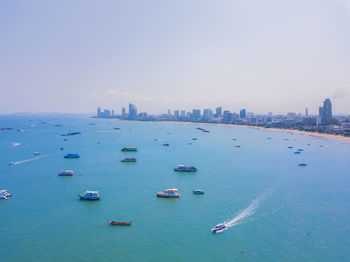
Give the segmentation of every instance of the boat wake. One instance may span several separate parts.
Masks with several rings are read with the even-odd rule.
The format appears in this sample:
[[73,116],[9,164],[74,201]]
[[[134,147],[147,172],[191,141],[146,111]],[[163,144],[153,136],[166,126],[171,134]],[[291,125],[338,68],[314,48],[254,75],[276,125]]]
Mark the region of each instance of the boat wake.
[[10,165],[17,165],[32,161],[42,158],[46,157],[52,154],[46,154],[48,155],[43,155],[41,156],[28,159],[14,162],[10,162],[9,166]]

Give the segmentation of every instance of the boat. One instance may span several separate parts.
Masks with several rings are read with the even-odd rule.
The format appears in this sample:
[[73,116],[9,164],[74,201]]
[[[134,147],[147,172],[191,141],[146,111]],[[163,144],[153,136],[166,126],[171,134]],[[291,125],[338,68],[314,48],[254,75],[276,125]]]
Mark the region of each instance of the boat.
[[163,146],[170,146],[170,144],[166,143],[164,144],[161,145]]
[[241,146],[240,145],[236,145],[235,147],[240,148]]
[[178,165],[178,166],[174,168],[174,171],[183,172],[195,172],[199,169],[195,168],[197,167],[191,166]]
[[132,222],[123,222],[113,221],[109,221],[107,222],[111,225],[117,225],[126,226],[130,226]]
[[39,152],[35,152],[32,154],[36,155],[40,155],[40,153]]
[[71,170],[64,170],[59,173],[57,174],[60,176],[73,176],[74,172]]
[[98,191],[86,191],[83,195],[79,194],[79,196],[81,200],[98,200],[100,199],[100,195]]
[[165,191],[161,192],[157,192],[157,197],[170,198],[179,198],[180,196],[180,195],[177,191],[177,189],[166,189]]
[[138,160],[135,158],[125,158],[120,160],[122,161],[120,162],[135,162]]
[[304,163],[300,163],[302,164],[299,164],[299,166],[306,166],[308,165]]
[[290,146],[287,148],[291,149],[294,147]]
[[191,191],[194,193],[192,194],[204,194],[204,191],[198,189],[196,190]]
[[301,152],[300,151],[296,151],[296,152],[293,153],[295,154],[301,154]]
[[115,128],[113,129],[115,130],[119,130],[121,129],[117,127]]
[[64,150],[64,148],[60,148],[60,150]]
[[207,133],[210,131],[203,128],[198,127],[197,129]]
[[219,224],[218,223],[215,227],[211,229],[213,233],[220,232],[221,232],[227,227],[222,223]]
[[9,200],[7,199],[13,195],[7,192],[9,191],[5,190],[0,190],[0,199]]
[[1,130],[12,130],[14,128],[12,127],[4,127],[0,129]]
[[125,152],[126,151],[137,151],[138,150],[137,147],[124,147],[120,150],[123,151]]
[[66,155],[65,154],[64,158],[80,158],[80,155],[76,153],[70,153]]
[[301,149],[297,149],[297,151],[300,151],[301,152],[305,150]]
[[60,135],[63,136],[70,136],[77,135],[81,135],[81,132],[72,132],[70,133]]
[[192,140],[197,140],[197,138],[192,138]]

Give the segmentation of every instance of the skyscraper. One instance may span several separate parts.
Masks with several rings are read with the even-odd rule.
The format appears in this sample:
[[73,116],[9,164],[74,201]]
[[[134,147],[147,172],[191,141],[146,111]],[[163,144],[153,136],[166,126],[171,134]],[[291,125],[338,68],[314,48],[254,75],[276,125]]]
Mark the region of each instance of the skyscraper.
[[203,118],[206,120],[211,120],[213,117],[213,113],[211,109],[204,109],[203,114]]
[[126,111],[125,107],[122,107],[122,109],[121,116],[124,117],[126,116]]
[[99,106],[97,109],[97,117],[100,118],[101,116],[101,109]]
[[246,109],[242,109],[241,111],[240,109],[240,117],[241,119],[246,118],[247,114],[246,113]]
[[216,116],[219,118],[223,117],[222,116],[222,107],[217,107],[216,110]]
[[319,110],[319,115],[321,118],[321,122],[322,124],[326,124],[330,122],[332,119],[332,104],[329,98],[328,98],[324,100],[323,107],[320,107]]
[[193,109],[192,115],[192,119],[197,120],[199,119],[201,115],[200,114],[200,109]]
[[308,117],[308,108],[306,108],[305,112],[305,116]]
[[175,117],[179,117],[179,110],[174,110],[174,113]]
[[136,120],[137,118],[137,109],[135,105],[130,103],[129,104],[129,112],[128,119],[131,120]]

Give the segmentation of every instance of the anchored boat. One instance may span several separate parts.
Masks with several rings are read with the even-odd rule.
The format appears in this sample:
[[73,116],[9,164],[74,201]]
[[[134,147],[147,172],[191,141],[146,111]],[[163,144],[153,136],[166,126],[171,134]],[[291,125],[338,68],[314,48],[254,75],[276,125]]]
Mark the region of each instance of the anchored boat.
[[64,170],[61,172],[57,174],[60,176],[73,176],[74,172],[71,170]]
[[168,198],[179,198],[180,196],[180,195],[177,191],[177,189],[166,189],[165,191],[161,192],[157,192],[157,196],[159,197]]
[[137,151],[138,150],[137,147],[124,147],[120,150],[123,151]]
[[174,171],[183,172],[195,172],[199,169],[195,168],[197,167],[191,166],[178,165],[178,166],[174,168]]
[[121,222],[113,221],[109,221],[107,222],[111,225],[117,225],[126,226],[130,226],[132,222]]
[[120,162],[135,162],[138,160],[135,158],[125,158],[120,160],[122,161]]
[[100,199],[100,195],[98,191],[86,191],[83,195],[79,194],[79,196],[81,200],[98,200]]

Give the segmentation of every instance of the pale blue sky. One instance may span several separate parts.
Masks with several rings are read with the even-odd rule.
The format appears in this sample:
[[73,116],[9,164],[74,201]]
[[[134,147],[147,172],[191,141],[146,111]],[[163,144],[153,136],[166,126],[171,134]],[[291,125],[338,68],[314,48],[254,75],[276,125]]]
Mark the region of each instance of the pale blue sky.
[[118,112],[130,102],[135,103],[140,111],[160,113],[170,109],[213,108],[220,105],[236,113],[242,106],[253,112],[268,113],[304,112],[306,106],[311,113],[316,113],[324,98],[331,97],[335,113],[350,113],[350,0],[252,0],[206,1],[202,0],[152,1],[46,1],[12,1],[0,1],[0,113],[25,112],[94,112],[97,106],[114,109]]

